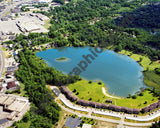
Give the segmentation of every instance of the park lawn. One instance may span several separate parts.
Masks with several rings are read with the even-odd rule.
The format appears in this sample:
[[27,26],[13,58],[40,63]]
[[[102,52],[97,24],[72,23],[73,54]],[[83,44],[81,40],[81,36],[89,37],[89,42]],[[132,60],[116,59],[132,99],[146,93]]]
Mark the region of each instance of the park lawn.
[[[135,99],[130,98],[116,99],[112,99],[114,104],[116,104],[118,106],[123,106],[131,108],[139,108],[139,109],[149,105],[153,103],[158,101],[158,97],[154,97],[153,95],[154,94],[149,91],[145,90],[143,93],[145,94],[142,96],[137,96],[137,98]],[[144,102],[147,101],[147,102],[145,105]]]
[[156,89],[160,89],[160,75],[157,74],[153,71],[146,71],[148,72],[144,72],[144,77],[145,75],[144,79],[144,83],[148,86],[155,87]]
[[[79,93],[80,94],[76,95],[79,99],[87,100],[88,102],[91,97],[92,99],[91,101],[102,103],[103,102],[104,104],[105,100],[110,99],[112,100],[114,105],[121,106],[123,106],[131,108],[143,108],[143,107],[155,102],[158,101],[158,97],[154,97],[153,94],[148,91],[144,91],[144,95],[142,96],[137,96],[137,98],[136,99],[128,98],[124,98],[120,97],[120,99],[115,98],[111,98],[104,95],[102,91],[102,87],[106,87],[105,86],[104,84],[99,85],[98,82],[92,82],[90,85],[87,80],[82,80],[75,83],[71,84],[67,87],[70,91],[74,91],[72,90],[76,89],[76,92],[72,94],[76,94],[78,91]],[[147,101],[147,104],[144,104],[145,101]]]
[[87,83],[90,82],[86,80],[83,80],[79,81],[75,83],[71,84],[68,86],[67,87],[70,91],[74,91],[72,90],[76,89],[76,92],[72,94],[76,94],[78,92],[80,93],[77,95],[76,96],[81,99],[88,100],[88,102],[91,97],[92,99],[92,101],[97,102],[101,102],[102,104],[102,100],[103,102],[106,98],[107,100],[107,96],[104,95],[102,91],[102,87],[106,87],[105,86],[103,82],[100,86],[98,83],[99,82],[92,82],[91,84]]

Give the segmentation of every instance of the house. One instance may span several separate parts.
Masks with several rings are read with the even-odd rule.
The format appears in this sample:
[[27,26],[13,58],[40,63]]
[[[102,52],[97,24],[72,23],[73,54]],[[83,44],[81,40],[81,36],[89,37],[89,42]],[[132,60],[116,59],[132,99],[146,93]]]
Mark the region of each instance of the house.
[[11,81],[13,82],[8,82],[7,85],[7,89],[13,88],[18,86],[16,85],[15,81]]
[[1,93],[4,89],[1,85],[0,87],[0,91]]
[[84,106],[89,106],[89,102],[84,100],[79,99],[77,102],[77,104]]
[[92,126],[93,125],[87,124],[83,124],[82,128],[91,128]]
[[6,17],[2,17],[1,20],[4,21],[8,21],[8,18]]
[[11,40],[13,40],[17,37],[15,36],[9,36],[10,41]]
[[16,67],[12,66],[14,67],[7,67],[7,72],[13,72],[19,69],[17,68],[19,67],[14,66]]
[[65,86],[61,86],[61,90],[63,94],[64,93],[68,99],[72,101],[73,102],[77,100],[77,97],[73,96],[71,92],[68,90],[67,89]]

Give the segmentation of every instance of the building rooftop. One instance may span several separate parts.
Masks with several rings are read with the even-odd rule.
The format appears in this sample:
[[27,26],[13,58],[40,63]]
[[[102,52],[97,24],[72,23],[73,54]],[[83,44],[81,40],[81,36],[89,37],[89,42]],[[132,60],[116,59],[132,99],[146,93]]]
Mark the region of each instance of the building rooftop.
[[92,126],[93,125],[87,124],[83,124],[82,128],[91,128]]
[[16,98],[14,97],[9,97],[2,103],[8,106],[9,105],[14,102]]

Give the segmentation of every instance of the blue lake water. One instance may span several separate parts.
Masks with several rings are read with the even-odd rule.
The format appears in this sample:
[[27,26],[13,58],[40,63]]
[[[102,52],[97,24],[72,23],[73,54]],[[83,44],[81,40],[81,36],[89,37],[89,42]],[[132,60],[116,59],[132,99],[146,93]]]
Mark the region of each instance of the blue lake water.
[[[70,47],[65,47],[61,48],[57,48],[51,49],[44,51],[39,52],[35,55],[42,58],[47,62],[48,66],[51,66],[64,73],[67,74],[70,72],[72,72],[73,68],[77,67],[78,68],[82,71],[80,75],[82,77],[88,80],[92,80],[94,81],[99,80],[103,81],[108,89],[109,93],[115,95],[125,97],[129,95],[127,94],[135,94],[135,92],[139,91],[141,87],[146,87],[144,83],[143,82],[143,72],[142,74],[143,69],[137,62],[125,55],[118,54],[110,50],[104,50],[104,51],[100,53],[96,53],[96,52],[94,48],[92,48],[92,51],[98,56],[96,57],[94,56],[89,49],[91,48],[89,47],[78,48]],[[77,64],[79,65],[80,61],[84,61],[89,65],[87,66],[84,72]],[[87,55],[90,54],[94,57],[94,61],[90,58],[89,58],[91,62],[90,64],[81,56],[83,55]],[[61,57],[65,57],[68,58],[67,61],[57,61],[56,59]]]

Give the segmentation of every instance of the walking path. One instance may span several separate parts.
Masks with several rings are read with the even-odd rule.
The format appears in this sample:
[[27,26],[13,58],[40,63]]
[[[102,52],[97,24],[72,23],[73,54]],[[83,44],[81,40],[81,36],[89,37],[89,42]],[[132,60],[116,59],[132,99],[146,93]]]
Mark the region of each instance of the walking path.
[[102,89],[103,94],[107,96],[108,97],[112,98],[121,99],[120,97],[113,96],[108,94],[107,92],[106,94],[106,90],[103,86]]

